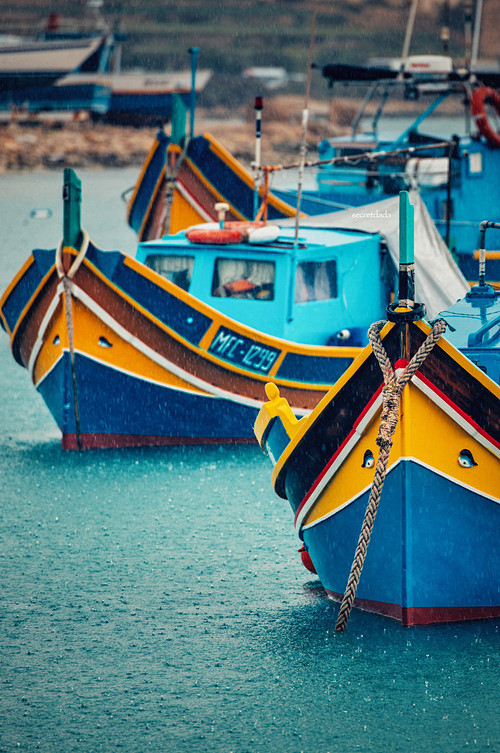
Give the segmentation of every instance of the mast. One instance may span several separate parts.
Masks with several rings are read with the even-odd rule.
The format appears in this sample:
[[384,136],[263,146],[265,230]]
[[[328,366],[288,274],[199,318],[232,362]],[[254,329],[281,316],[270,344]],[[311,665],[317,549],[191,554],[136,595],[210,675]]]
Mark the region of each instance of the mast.
[[313,14],[309,52],[306,87],[305,100],[302,118],[302,127],[299,170],[298,181],[297,202],[294,246],[297,247],[300,219],[300,208],[304,167],[307,145],[307,132],[309,113],[308,108],[311,82],[312,60],[314,44],[318,1],[315,0],[314,10]]
[[464,19],[465,50],[465,67],[470,70],[472,51],[472,0],[465,0],[464,9],[465,18]]
[[418,4],[418,0],[412,0],[412,3],[406,29],[402,52],[401,55],[401,62],[400,75],[403,72],[407,58],[408,58],[411,41],[413,33],[415,19],[417,11]]
[[476,11],[474,23],[474,30],[472,46],[471,61],[471,69],[473,70],[477,63],[479,48],[481,29],[482,18],[483,0],[477,0]]

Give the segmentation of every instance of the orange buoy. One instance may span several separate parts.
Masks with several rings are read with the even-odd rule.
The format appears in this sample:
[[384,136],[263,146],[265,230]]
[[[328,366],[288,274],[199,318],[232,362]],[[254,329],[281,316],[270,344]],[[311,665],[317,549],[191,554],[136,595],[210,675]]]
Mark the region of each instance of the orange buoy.
[[500,92],[489,87],[480,87],[473,92],[471,104],[471,110],[477,125],[479,131],[493,147],[500,148],[500,134],[493,128],[488,119],[486,111],[485,104],[490,104],[495,110],[500,117]]
[[302,563],[310,573],[316,574],[316,570],[313,563],[309,553],[305,548],[304,544],[299,550],[298,550],[301,556]]

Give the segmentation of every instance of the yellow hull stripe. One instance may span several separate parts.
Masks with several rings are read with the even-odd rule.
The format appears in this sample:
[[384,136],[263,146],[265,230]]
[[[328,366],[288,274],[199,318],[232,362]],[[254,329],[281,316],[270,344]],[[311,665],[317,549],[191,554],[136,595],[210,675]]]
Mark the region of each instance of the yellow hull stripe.
[[[444,412],[439,404],[412,382],[403,392],[399,422],[395,432],[388,467],[392,467],[403,458],[413,458],[417,462],[460,485],[491,499],[498,500],[500,485],[500,450],[480,434],[458,414],[449,409],[449,413]],[[303,526],[310,525],[337,511],[349,502],[360,496],[373,481],[378,450],[376,443],[381,411],[377,411],[361,435],[351,442],[348,454],[344,462],[332,466],[332,473],[326,473],[322,484],[311,497],[301,517]],[[470,450],[477,465],[464,468],[459,461],[463,449]],[[363,458],[367,450],[371,451],[375,460],[372,468],[363,468]],[[300,526],[299,516],[296,521]]]

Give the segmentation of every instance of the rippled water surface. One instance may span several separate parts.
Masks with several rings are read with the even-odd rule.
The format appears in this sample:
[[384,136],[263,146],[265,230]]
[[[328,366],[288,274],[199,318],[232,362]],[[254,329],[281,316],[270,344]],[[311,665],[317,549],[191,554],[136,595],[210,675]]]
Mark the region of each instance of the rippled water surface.
[[[52,419],[25,372],[13,361],[4,331],[0,333],[0,504],[0,751],[92,752],[97,751],[137,751],[249,753],[453,752],[499,750],[498,621],[404,629],[389,619],[353,611],[345,634],[333,633],[338,606],[328,601],[299,561],[291,511],[272,492],[268,462],[253,445],[236,448],[181,448],[63,453]],[[0,176],[2,231],[0,238],[2,292],[33,246],[56,246],[61,234],[61,174]],[[99,246],[134,251],[134,238],[126,227],[119,193],[133,183],[137,171],[78,172],[83,180],[83,223]]]

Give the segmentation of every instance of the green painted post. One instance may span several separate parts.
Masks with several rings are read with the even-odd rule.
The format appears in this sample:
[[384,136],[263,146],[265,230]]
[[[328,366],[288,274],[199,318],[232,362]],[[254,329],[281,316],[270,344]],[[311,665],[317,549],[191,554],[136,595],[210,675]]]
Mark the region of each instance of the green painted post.
[[174,93],[172,96],[172,106],[171,129],[171,142],[182,147],[184,146],[186,135],[186,121],[187,109],[179,93]]
[[72,168],[65,168],[63,182],[63,246],[69,246],[78,249],[80,245],[82,237],[81,224],[81,182]]
[[409,200],[409,195],[407,191],[400,191],[399,196],[399,264],[414,264],[414,209]]
[[412,308],[414,304],[415,290],[415,286],[414,277],[415,273],[414,260],[414,209],[409,200],[409,195],[407,191],[400,191],[399,196],[399,306]]
[[191,84],[190,107],[190,139],[194,138],[194,126],[196,103],[196,88],[195,84],[196,80],[197,59],[200,48],[196,47],[193,47],[188,50],[191,56]]

